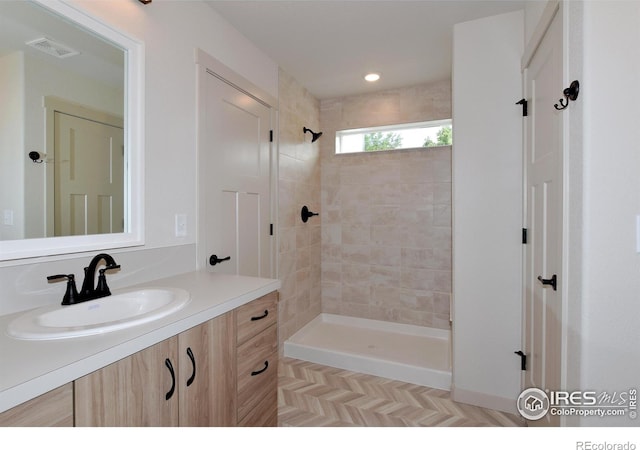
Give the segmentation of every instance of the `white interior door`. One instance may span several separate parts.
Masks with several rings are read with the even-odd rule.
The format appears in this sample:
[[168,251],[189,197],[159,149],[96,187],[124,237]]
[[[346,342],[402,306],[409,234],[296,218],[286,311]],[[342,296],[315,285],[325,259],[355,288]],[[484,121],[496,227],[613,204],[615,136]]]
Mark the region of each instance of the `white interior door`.
[[[271,117],[271,108],[252,96],[238,89],[206,71],[200,92],[201,112],[201,137],[199,161],[201,217],[199,239],[199,265],[216,272],[252,276],[272,277],[271,256],[271,191],[270,187]],[[210,264],[212,255],[216,255],[220,262],[214,265]]]
[[[525,73],[526,96],[530,104],[526,138],[527,224],[529,238],[526,247],[525,297],[524,302],[525,351],[528,365],[525,375],[524,388],[535,387],[542,389],[559,390],[561,386],[562,297],[561,292],[563,194],[562,183],[563,142],[562,131],[562,112],[554,108],[563,91],[562,48],[562,31],[560,14],[557,13]],[[547,414],[537,425],[554,425],[559,423],[558,417]],[[550,284],[554,276],[556,281],[555,287]]]
[[124,232],[124,137],[123,128],[59,112],[54,112],[54,236],[65,236]]

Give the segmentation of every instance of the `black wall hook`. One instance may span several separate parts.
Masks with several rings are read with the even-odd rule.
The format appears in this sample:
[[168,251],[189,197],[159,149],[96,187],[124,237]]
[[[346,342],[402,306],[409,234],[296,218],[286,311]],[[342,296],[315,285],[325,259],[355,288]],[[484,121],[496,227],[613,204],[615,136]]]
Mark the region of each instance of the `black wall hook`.
[[41,157],[40,153],[36,151],[33,151],[29,152],[28,156],[32,161],[34,163],[43,163],[43,159]]
[[578,98],[579,92],[579,88],[580,86],[578,80],[574,80],[569,87],[563,90],[563,94],[565,97],[565,99],[560,99],[558,104],[562,105],[559,107],[557,103],[554,106],[556,110],[563,110],[567,108],[570,101],[574,101]]

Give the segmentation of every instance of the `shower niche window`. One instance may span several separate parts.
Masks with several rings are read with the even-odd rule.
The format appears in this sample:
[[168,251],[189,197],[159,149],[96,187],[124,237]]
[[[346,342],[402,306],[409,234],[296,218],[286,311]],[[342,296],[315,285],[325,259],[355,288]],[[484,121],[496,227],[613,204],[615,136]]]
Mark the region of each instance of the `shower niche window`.
[[426,148],[452,145],[452,119],[434,121],[355,129],[336,131],[336,154],[371,152]]

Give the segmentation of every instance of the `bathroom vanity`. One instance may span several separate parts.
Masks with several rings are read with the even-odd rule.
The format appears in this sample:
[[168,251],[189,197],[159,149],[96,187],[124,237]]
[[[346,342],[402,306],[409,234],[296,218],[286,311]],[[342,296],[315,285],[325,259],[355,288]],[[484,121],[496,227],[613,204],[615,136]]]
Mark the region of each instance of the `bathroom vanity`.
[[[141,288],[179,288],[189,291],[192,300],[183,308],[158,320],[122,330],[97,335],[53,340],[25,340],[12,338],[3,332],[0,341],[2,368],[0,380],[0,426],[277,426],[277,362],[278,354],[277,321],[278,280],[195,272],[146,283]],[[0,326],[5,331],[9,323],[22,313],[0,317]]]

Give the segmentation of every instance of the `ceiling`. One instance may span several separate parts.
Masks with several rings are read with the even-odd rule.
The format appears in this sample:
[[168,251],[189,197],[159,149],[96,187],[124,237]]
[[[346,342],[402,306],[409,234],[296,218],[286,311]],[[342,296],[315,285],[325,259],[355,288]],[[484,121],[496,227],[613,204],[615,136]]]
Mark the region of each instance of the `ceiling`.
[[[319,99],[331,98],[414,85],[451,78],[452,46],[453,24],[525,8],[525,0],[445,0],[381,1],[359,0],[342,1],[336,0],[225,0],[207,0],[208,4]],[[381,80],[373,84],[364,81],[362,76],[371,71],[382,73]]]

